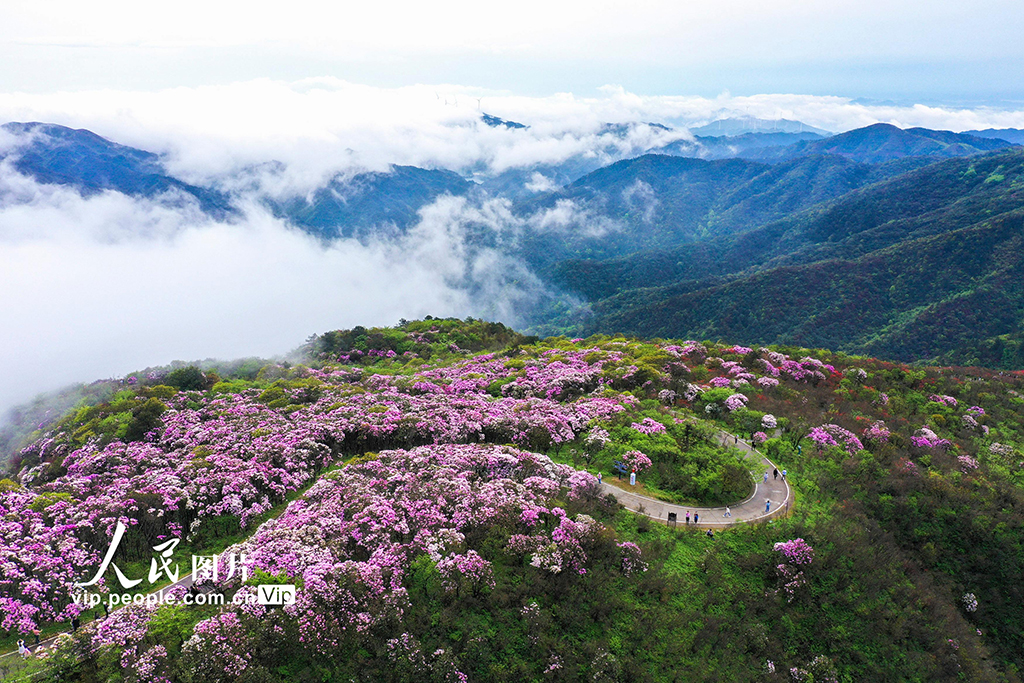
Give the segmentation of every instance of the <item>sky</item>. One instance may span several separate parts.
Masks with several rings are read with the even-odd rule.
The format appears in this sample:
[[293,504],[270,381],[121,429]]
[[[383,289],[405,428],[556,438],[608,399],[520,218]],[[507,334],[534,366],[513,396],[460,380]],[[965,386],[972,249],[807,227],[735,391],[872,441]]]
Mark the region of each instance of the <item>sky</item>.
[[[108,193],[85,198],[68,189],[39,185],[0,162],[0,352],[8,361],[0,386],[0,410],[67,383],[117,375],[170,361],[285,353],[313,333],[358,325],[385,325],[425,315],[470,315],[513,321],[515,302],[540,286],[494,252],[468,253],[464,238],[467,223],[486,223],[499,233],[521,228],[500,201],[480,206],[446,199],[426,209],[414,231],[396,242],[322,244],[276,219],[244,193],[301,197],[334,176],[402,164],[446,168],[471,176],[583,158],[610,160],[656,141],[689,138],[687,127],[731,116],[798,120],[835,133],[878,122],[954,130],[1024,126],[1024,44],[1016,30],[1024,24],[1024,7],[1018,2],[827,0],[818,2],[726,0],[718,2],[639,0],[633,2],[525,0],[516,3],[444,2],[245,2],[182,0],[173,4],[101,0],[3,0],[0,11],[0,121],[42,121],[91,130],[114,141],[159,153],[169,173],[194,184],[219,184],[242,195],[242,219],[219,222],[186,207]],[[643,128],[623,142],[601,137],[602,124],[656,122],[674,127],[669,133]],[[524,131],[480,126],[482,111],[530,125]],[[563,213],[538,219],[564,230],[575,207],[562,207]],[[0,156],[17,144],[0,133]],[[551,186],[541,173],[530,181],[538,188]]]
[[721,0],[713,3],[688,0],[577,1],[523,0],[511,4],[458,0],[374,3],[357,2],[180,0],[172,4],[113,0],[5,0],[0,11],[0,91],[46,92],[104,88],[141,90],[221,84],[263,78],[290,81],[321,75],[388,88],[423,83],[456,83],[535,96],[567,91],[586,96],[611,83],[645,95],[693,95],[791,93],[955,105],[1018,106],[1022,101],[1018,84],[1024,81],[1024,41],[1018,40],[1024,8],[1015,0],[774,0]]

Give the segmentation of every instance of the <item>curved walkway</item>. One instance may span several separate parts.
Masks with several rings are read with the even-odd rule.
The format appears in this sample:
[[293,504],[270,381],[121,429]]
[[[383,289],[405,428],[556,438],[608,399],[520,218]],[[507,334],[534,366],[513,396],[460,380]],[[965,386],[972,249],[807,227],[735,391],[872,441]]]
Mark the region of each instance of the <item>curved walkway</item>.
[[[732,445],[745,453],[757,456],[761,462],[762,470],[751,472],[755,485],[754,491],[749,498],[730,507],[731,516],[726,516],[726,507],[699,507],[679,505],[629,492],[627,481],[611,483],[606,481],[602,483],[602,493],[614,496],[622,505],[635,512],[668,523],[668,513],[675,513],[678,524],[685,525],[687,512],[692,517],[695,512],[699,515],[699,527],[706,528],[726,527],[738,524],[764,521],[787,512],[792,499],[791,490],[780,469],[777,480],[772,474],[777,466],[748,443],[727,432],[718,431],[718,440],[723,445]],[[766,501],[770,501],[770,508],[766,513]],[[767,483],[764,480],[764,472],[768,473]]]

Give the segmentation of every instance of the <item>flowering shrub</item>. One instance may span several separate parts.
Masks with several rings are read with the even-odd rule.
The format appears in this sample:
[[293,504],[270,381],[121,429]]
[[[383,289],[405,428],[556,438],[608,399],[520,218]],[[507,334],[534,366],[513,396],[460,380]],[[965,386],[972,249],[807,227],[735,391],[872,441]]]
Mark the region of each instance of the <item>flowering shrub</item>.
[[776,543],[773,547],[776,552],[781,552],[787,563],[798,565],[810,564],[813,560],[814,553],[812,547],[801,538],[797,538],[789,541]]
[[724,400],[724,404],[729,412],[733,412],[746,406],[748,399],[744,394],[733,394]]
[[920,474],[917,465],[912,461],[905,459],[900,461],[899,468],[903,471],[909,474],[914,475]]
[[730,353],[740,355],[747,355],[753,353],[753,349],[751,348],[738,345],[734,345],[734,346],[723,349],[722,353]]
[[801,537],[790,541],[775,543],[774,550],[782,553],[784,562],[776,566],[776,570],[782,585],[780,589],[786,596],[788,601],[793,601],[799,589],[807,583],[802,567],[809,565],[813,560],[813,549]]
[[471,550],[464,554],[449,555],[437,563],[437,568],[442,577],[442,582],[445,589],[450,592],[457,591],[461,581],[465,581],[474,586],[484,585],[493,588],[495,584],[491,567],[491,563],[481,557],[476,551]]
[[590,473],[585,471],[575,471],[567,479],[568,492],[567,496],[569,500],[576,500],[582,498],[592,498],[598,496],[600,492],[600,488],[596,477]]
[[[163,682],[186,669],[196,680],[274,680],[273,669],[258,671],[268,651],[311,662],[346,662],[356,652],[362,664],[383,658],[394,680],[487,680],[486,669],[517,672],[524,678],[644,677],[635,659],[625,666],[631,640],[610,656],[594,656],[600,641],[567,637],[577,652],[558,643],[558,630],[571,620],[568,597],[590,591],[609,591],[594,603],[641,607],[657,615],[663,600],[602,600],[628,590],[677,599],[662,558],[644,558],[637,544],[619,541],[604,520],[605,503],[594,475],[558,464],[538,452],[606,471],[610,460],[626,450],[625,464],[646,473],[652,488],[685,500],[694,481],[718,487],[712,427],[688,414],[679,399],[692,403],[702,395],[717,416],[761,445],[780,422],[766,410],[791,420],[794,440],[806,426],[828,420],[857,425],[856,436],[832,423],[810,430],[818,447],[838,446],[855,455],[860,444],[892,444],[875,458],[854,458],[833,469],[829,462],[804,473],[830,496],[828,469],[844,472],[843,498],[825,514],[842,519],[849,491],[857,500],[857,514],[878,515],[879,491],[891,492],[886,524],[949,530],[927,494],[937,490],[958,519],[1009,520],[992,502],[1004,484],[983,478],[977,459],[964,455],[953,464],[968,478],[947,471],[952,458],[907,449],[953,447],[935,432],[946,429],[967,454],[988,446],[987,456],[1009,479],[1020,475],[1013,447],[982,440],[981,407],[953,408],[986,401],[987,421],[1003,441],[1018,442],[1019,432],[1003,415],[1019,404],[1004,391],[990,390],[986,382],[860,359],[871,372],[845,367],[842,372],[809,356],[797,359],[761,348],[756,359],[729,354],[749,350],[636,342],[567,340],[511,347],[470,358],[473,340],[445,339],[419,353],[385,344],[345,350],[343,359],[361,367],[267,367],[257,381],[229,380],[213,390],[169,392],[140,375],[121,412],[84,413],[23,450],[17,481],[0,482],[0,607],[6,628],[27,632],[43,621],[67,620],[76,613],[69,586],[94,572],[112,529],[120,520],[137,539],[133,562],[158,539],[203,537],[211,518],[230,534],[259,528],[233,551],[247,554],[255,569],[300,585],[297,605],[229,607],[184,635],[184,651],[153,645],[158,621],[146,608],[125,610],[82,628],[77,640],[85,657],[104,658],[129,682]],[[775,544],[776,581],[770,588],[794,601],[821,561],[801,538]],[[803,617],[785,634],[801,644],[792,652],[759,651],[760,659],[785,657],[784,676],[791,667],[815,680],[831,680],[830,663],[817,656],[813,619]],[[477,629],[478,609],[496,614],[481,621],[503,624],[506,602],[516,626],[507,636],[533,644],[527,658],[505,667],[484,629]],[[863,587],[844,561],[829,565],[840,584],[867,588],[887,613],[907,606],[901,591],[887,591],[885,572],[863,577]],[[129,420],[151,398],[164,406],[158,420],[132,439],[95,425]],[[721,578],[742,594],[744,605],[764,597],[761,576],[750,582],[753,592],[731,580],[751,572],[745,561]],[[694,534],[679,535],[679,545],[690,554],[719,543]],[[950,567],[961,561],[941,534],[929,535]],[[859,569],[877,554],[864,552],[855,538],[846,546]],[[268,511],[308,487],[278,518],[266,521]],[[658,623],[637,607],[622,623]],[[911,437],[908,420],[933,424]],[[639,581],[638,574],[657,562],[658,575]],[[995,623],[985,634],[1004,651]],[[805,527],[826,539],[833,526]],[[366,680],[388,680],[381,670],[367,671]],[[944,406],[921,410],[925,395]],[[912,588],[911,598],[928,597],[927,588]],[[584,628],[603,628],[591,613]],[[744,463],[736,478],[749,485]],[[1006,590],[991,605],[1008,603]]]
[[952,443],[946,439],[939,438],[934,431],[927,427],[921,427],[911,439],[911,443],[915,448],[926,449],[933,448],[943,450],[947,450],[952,447]]
[[182,648],[183,659],[190,664],[194,676],[201,680],[220,680],[226,677],[237,679],[244,675],[252,662],[252,650],[248,636],[236,612],[225,612],[195,624],[193,635],[184,644]]
[[629,471],[640,473],[651,467],[652,462],[648,456],[641,452],[636,450],[632,450],[625,453],[622,457],[623,466]]
[[816,384],[826,379],[826,373],[830,374],[835,372],[835,368],[816,359],[810,357],[806,357],[798,361],[787,359],[782,361],[779,368],[780,373],[795,382]]
[[632,423],[632,428],[644,434],[651,435],[666,432],[666,427],[661,423],[649,417],[643,419],[643,421],[639,423]]
[[[761,379],[774,380],[780,376],[780,369],[776,366],[787,360],[782,356],[779,360],[771,361],[763,358],[758,359],[758,363],[770,377],[767,376]],[[777,379],[773,386],[778,384]]]
[[877,445],[888,443],[891,433],[888,429],[883,421],[875,421],[870,427],[866,428],[863,432],[864,439],[870,443]]
[[584,441],[587,448],[595,452],[600,450],[609,444],[611,440],[609,432],[599,427],[594,426],[587,434]]
[[974,613],[978,608],[978,601],[974,593],[967,593],[962,596],[961,601],[965,611]]
[[961,470],[966,473],[979,469],[979,465],[978,461],[972,457],[966,455],[962,455],[957,457]]
[[618,543],[618,546],[622,552],[622,570],[625,576],[630,576],[648,571],[647,562],[642,561],[640,548],[633,542]]
[[[304,497],[292,503],[282,516],[265,524],[240,548],[251,557],[254,567],[273,575],[283,572],[302,579],[304,587],[294,605],[284,608],[297,621],[303,639],[326,652],[354,633],[368,633],[376,626],[400,617],[409,607],[403,580],[413,559],[423,553],[437,558],[437,568],[446,591],[457,592],[463,584],[475,590],[493,586],[491,563],[480,548],[465,548],[469,531],[496,525],[530,532],[511,536],[508,544],[511,551],[529,554],[531,565],[556,574],[567,569],[576,574],[585,574],[589,548],[597,541],[600,524],[583,514],[572,519],[560,508],[550,506],[549,500],[561,490],[573,487],[577,472],[540,455],[499,446],[472,444],[422,447],[407,451],[385,451],[373,460],[354,465],[316,483]],[[557,526],[549,533],[528,519],[557,519]]]
[[1013,447],[1009,445],[996,442],[989,445],[989,451],[994,454],[1005,456],[1012,456],[1015,452]]
[[834,446],[843,447],[851,455],[864,448],[857,436],[845,429],[834,424],[825,424],[811,430],[808,436],[816,445],[819,450]]

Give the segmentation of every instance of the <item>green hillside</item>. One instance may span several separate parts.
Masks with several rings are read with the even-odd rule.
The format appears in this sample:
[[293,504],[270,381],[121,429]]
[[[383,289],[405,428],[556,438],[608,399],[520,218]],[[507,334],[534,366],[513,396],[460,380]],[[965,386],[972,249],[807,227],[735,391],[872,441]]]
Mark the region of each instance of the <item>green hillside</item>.
[[[427,319],[387,328],[341,330],[313,336],[301,350],[306,362],[224,367],[222,376],[193,366],[132,374],[110,395],[86,398],[22,450],[1,485],[4,651],[41,626],[48,637],[78,614],[83,627],[46,645],[45,656],[0,658],[7,681],[468,681],[1020,681],[1024,647],[1022,600],[1024,493],[1024,375],[980,370],[916,369],[863,357],[791,347],[747,348],[716,343],[611,337],[528,339],[495,322]],[[719,429],[750,439],[786,473],[796,499],[772,521],[706,529],[654,521],[597,494],[597,473],[614,482],[613,462],[633,457],[645,491],[679,483],[706,498],[741,460],[711,437]],[[130,527],[113,559],[128,576],[145,576],[154,545],[179,538],[174,560],[215,552],[248,556],[252,575],[227,574],[207,586],[236,600],[256,595],[257,585],[295,584],[295,606],[144,604],[110,612],[75,606],[72,583],[95,569],[116,520]]]
[[779,220],[714,240],[605,260],[568,259],[551,268],[551,279],[592,301],[594,316],[584,327],[589,331],[619,331],[644,335],[724,337],[755,343],[792,343],[826,347],[908,361],[945,358],[964,364],[987,362],[1003,367],[1022,367],[1016,335],[1022,332],[1020,238],[1021,210],[1024,205],[1024,151],[1014,150],[940,162],[862,187]]

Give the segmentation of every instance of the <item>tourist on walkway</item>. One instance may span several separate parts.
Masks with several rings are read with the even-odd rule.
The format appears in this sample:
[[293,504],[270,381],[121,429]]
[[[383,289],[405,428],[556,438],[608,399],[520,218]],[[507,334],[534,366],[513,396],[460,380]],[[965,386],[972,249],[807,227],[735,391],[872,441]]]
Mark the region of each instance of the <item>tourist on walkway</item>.
[[18,651],[22,658],[27,658],[31,656],[31,652],[25,645],[24,640],[18,640],[17,645],[18,643]]
[[784,480],[786,479],[787,471],[788,470],[784,469],[782,471],[782,476]]
[[695,525],[698,524],[699,518],[699,513],[695,512],[694,513],[694,523]]
[[685,521],[688,526],[690,523],[690,511],[688,511],[686,512]]
[[766,513],[770,512],[770,506],[771,502],[770,499],[766,499],[765,506],[766,504],[765,511]]
[[768,481],[768,475],[767,469],[764,473],[763,477],[763,481],[766,485]]
[[773,479],[777,480],[779,475],[779,471],[776,467],[774,470],[773,468]]
[[726,506],[725,509],[724,516],[727,517],[731,517],[731,511],[729,506]]

